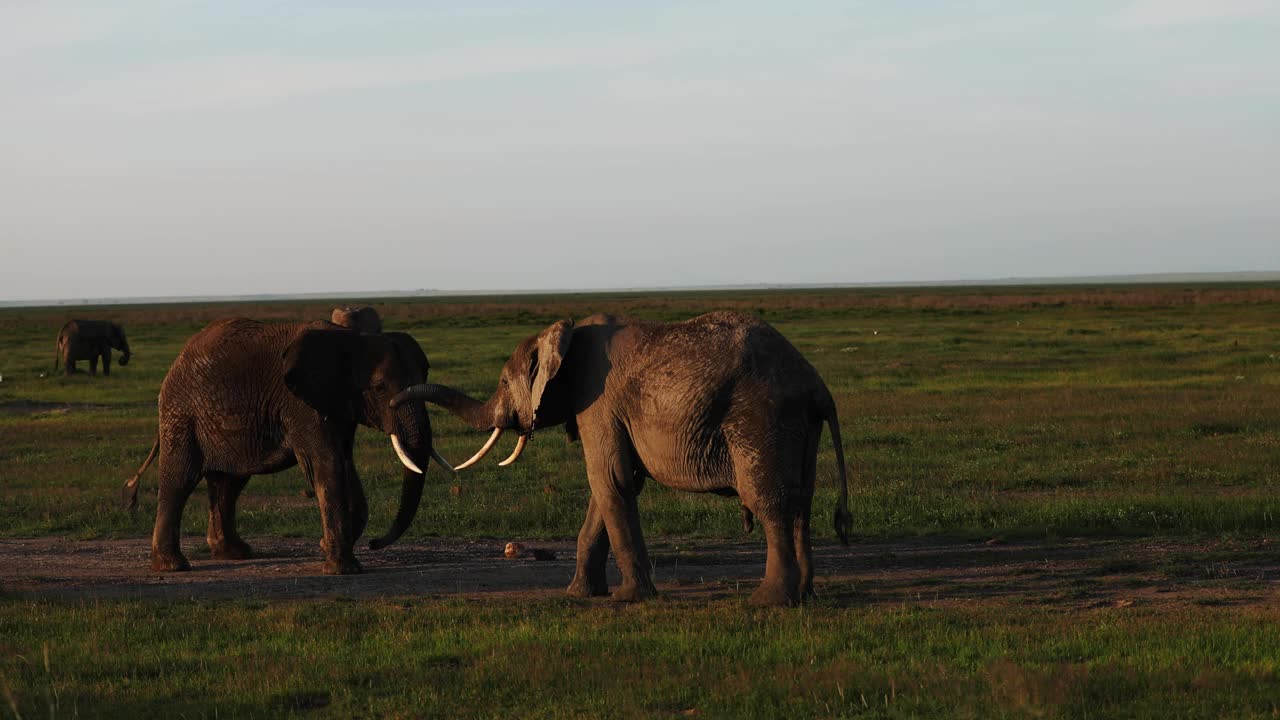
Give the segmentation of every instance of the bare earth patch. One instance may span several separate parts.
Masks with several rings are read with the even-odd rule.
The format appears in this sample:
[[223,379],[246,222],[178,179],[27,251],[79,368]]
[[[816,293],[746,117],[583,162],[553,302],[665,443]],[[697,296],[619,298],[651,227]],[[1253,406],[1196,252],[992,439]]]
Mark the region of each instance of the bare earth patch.
[[[1082,539],[991,543],[927,538],[895,541],[865,541],[846,547],[828,543],[814,549],[821,601],[837,605],[947,605],[1027,603],[1059,608],[1203,605],[1269,605],[1280,599],[1280,557],[1266,540],[1192,542],[1181,540]],[[556,552],[556,560],[504,559],[504,540],[431,539],[402,543],[381,551],[359,551],[365,574],[352,576],[321,575],[318,541],[292,538],[250,538],[258,557],[242,561],[210,560],[200,537],[183,540],[194,569],[184,573],[152,573],[148,567],[149,540],[78,541],[55,538],[0,540],[0,590],[25,595],[71,598],[143,598],[174,599],[441,596],[550,598],[560,596],[574,573],[573,542],[529,542],[529,547]],[[694,540],[651,543],[659,590],[670,599],[746,598],[763,573],[764,543]],[[619,582],[611,567],[610,583]]]
[[20,399],[16,400],[0,402],[0,414],[7,415],[27,415],[50,414],[64,415],[75,411],[98,410],[111,409],[116,406],[100,404],[67,402],[49,402]]

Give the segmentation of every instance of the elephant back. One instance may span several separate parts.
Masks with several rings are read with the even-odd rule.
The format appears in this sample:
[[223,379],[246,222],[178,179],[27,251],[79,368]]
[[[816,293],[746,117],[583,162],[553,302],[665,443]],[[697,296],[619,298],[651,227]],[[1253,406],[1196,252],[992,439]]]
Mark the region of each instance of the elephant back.
[[187,399],[199,397],[213,387],[232,388],[249,388],[255,379],[272,378],[277,385],[282,353],[296,335],[309,327],[309,323],[265,323],[245,318],[228,318],[211,323],[188,339],[170,368],[161,386],[160,403],[162,408],[173,403],[184,404]]

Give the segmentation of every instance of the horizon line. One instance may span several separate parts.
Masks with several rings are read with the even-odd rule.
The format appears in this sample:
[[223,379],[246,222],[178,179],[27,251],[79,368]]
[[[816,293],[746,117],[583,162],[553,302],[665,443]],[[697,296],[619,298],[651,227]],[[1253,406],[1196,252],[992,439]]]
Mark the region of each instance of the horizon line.
[[1259,271],[1170,272],[1060,276],[1040,276],[943,280],[881,281],[850,283],[741,283],[674,286],[635,286],[580,288],[516,289],[477,289],[473,290],[422,288],[411,290],[385,290],[279,293],[252,293],[196,295],[172,295],[0,300],[0,308],[25,307],[31,308],[76,306],[81,307],[124,305],[215,303],[226,302],[265,302],[291,300],[356,299],[383,299],[429,297],[435,298],[666,292],[707,292],[737,290],[770,290],[1003,286],[1007,287],[1100,284],[1138,284],[1238,282],[1280,282],[1280,270]]

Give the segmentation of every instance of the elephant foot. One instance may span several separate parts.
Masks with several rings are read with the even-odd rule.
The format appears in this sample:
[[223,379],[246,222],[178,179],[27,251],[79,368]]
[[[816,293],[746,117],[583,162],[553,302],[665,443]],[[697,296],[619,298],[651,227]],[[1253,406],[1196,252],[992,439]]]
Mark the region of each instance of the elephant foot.
[[609,595],[609,590],[606,582],[602,580],[599,582],[591,582],[579,575],[575,577],[566,590],[566,595],[570,597],[580,598],[601,597]]
[[354,557],[348,558],[326,559],[323,568],[324,574],[337,575],[344,575],[359,574],[363,572],[361,563]]
[[190,570],[190,562],[179,552],[164,553],[153,550],[151,556],[151,570],[158,572],[163,572],[186,571]]
[[220,542],[210,542],[209,545],[211,557],[215,559],[230,560],[242,560],[252,558],[252,551],[250,546],[244,541],[239,539],[233,540],[224,540]]
[[817,598],[816,593],[811,583],[804,587],[803,585],[799,593],[799,599],[801,603],[812,601]]
[[624,584],[612,593],[609,597],[615,602],[637,602],[657,595],[656,589],[650,584]]
[[780,583],[765,581],[752,594],[749,599],[750,604],[762,607],[791,607],[797,605],[797,599],[795,591]]

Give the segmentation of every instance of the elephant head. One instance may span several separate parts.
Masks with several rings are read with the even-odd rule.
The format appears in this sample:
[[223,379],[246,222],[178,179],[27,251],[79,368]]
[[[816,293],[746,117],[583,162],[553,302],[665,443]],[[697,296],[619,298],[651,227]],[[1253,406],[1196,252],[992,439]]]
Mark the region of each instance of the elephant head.
[[382,323],[379,315],[374,307],[366,306],[353,307],[348,306],[335,308],[330,315],[332,323],[353,329],[363,333],[382,333]]
[[521,342],[503,367],[498,386],[487,401],[483,403],[451,388],[434,384],[422,384],[407,389],[392,401],[395,406],[418,405],[418,401],[426,401],[444,407],[477,430],[493,430],[489,439],[474,456],[455,468],[459,470],[472,466],[487,454],[506,430],[519,432],[519,439],[511,455],[498,465],[510,465],[520,456],[535,428],[551,426],[566,422],[573,412],[566,394],[552,384],[568,353],[575,333],[572,320],[561,320]]
[[131,350],[124,331],[120,325],[112,323],[109,330],[108,343],[112,348],[121,351],[122,355],[119,359],[120,366],[127,366],[131,358]]
[[429,363],[418,343],[406,333],[362,334],[345,329],[305,329],[284,350],[284,381],[290,392],[326,418],[362,424],[388,434],[396,454],[406,469],[403,477],[400,507],[392,527],[385,535],[370,542],[371,547],[377,549],[395,542],[413,520],[421,498],[428,459],[434,459],[447,469],[453,470],[433,448],[430,422],[424,408],[416,403],[393,406],[392,400],[409,387],[422,384],[427,378]]

